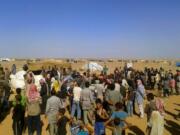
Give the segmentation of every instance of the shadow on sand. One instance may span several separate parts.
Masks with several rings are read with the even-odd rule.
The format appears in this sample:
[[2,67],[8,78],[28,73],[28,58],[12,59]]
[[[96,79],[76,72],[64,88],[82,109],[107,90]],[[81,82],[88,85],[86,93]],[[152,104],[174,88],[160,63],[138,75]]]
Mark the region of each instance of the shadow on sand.
[[171,116],[175,119],[179,118],[178,117],[178,115],[176,114],[174,114],[166,110],[165,109],[165,113]]
[[3,108],[1,105],[0,114],[0,123],[9,115],[12,107],[12,102],[9,102],[9,104],[7,108]]
[[165,127],[172,135],[179,135],[180,131],[180,125],[174,122],[175,121],[167,120],[165,119],[166,122]]
[[[140,129],[136,126],[131,126],[133,127],[128,128],[137,135],[145,135],[145,133]],[[127,134],[129,135],[133,135],[135,134],[129,133]]]
[[180,106],[180,104],[176,103],[173,104],[179,106]]

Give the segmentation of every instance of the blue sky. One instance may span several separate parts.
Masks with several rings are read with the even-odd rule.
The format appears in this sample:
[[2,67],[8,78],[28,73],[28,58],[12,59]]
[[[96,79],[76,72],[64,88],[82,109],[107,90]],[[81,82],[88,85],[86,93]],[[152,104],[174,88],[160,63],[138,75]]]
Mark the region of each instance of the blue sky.
[[73,58],[76,57],[119,58],[180,58],[180,0],[0,0],[0,57],[15,57],[19,58],[28,57],[69,57]]

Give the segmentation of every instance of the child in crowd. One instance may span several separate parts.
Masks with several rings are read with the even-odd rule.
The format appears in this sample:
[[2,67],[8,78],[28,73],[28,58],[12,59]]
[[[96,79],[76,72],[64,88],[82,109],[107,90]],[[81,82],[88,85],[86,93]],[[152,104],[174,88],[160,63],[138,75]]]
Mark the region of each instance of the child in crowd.
[[[122,131],[123,131],[129,127],[131,126],[131,124],[126,122],[127,121],[124,121],[119,118],[115,118],[114,121],[114,127],[112,128],[113,134],[114,135],[122,135]],[[126,124],[127,125],[123,127],[123,128],[118,125],[122,122],[121,121],[125,122]]]
[[20,95],[16,95],[15,98],[16,102],[15,100],[15,104],[14,106],[12,118],[13,120],[13,126],[12,124],[14,135],[22,135],[24,120],[24,109],[21,103],[21,97]]
[[125,135],[125,130],[124,129],[126,126],[126,121],[125,123],[127,116],[128,118],[128,114],[123,110],[123,104],[120,102],[119,102],[115,104],[116,109],[117,110],[113,112],[110,118],[105,124],[105,126],[106,126],[111,123],[114,122],[115,119],[119,118],[120,120],[119,124],[116,126],[119,127],[121,130],[122,128],[122,133],[120,134]]
[[[26,101],[26,97],[21,94],[22,92],[23,91],[19,88],[17,88],[16,91],[16,96],[19,96],[21,98],[20,103],[22,106],[22,115],[21,119],[22,117],[21,123],[22,129],[24,129],[25,121],[24,119],[25,115]],[[17,99],[16,98],[14,99],[12,105],[13,103],[13,107],[15,107],[17,104]]]
[[66,135],[67,133],[66,127],[68,122],[69,122],[69,120],[65,115],[65,109],[63,108],[62,107],[59,111],[59,119],[57,123],[58,127],[58,135]]
[[96,104],[95,119],[95,135],[105,135],[105,128],[104,123],[109,117],[107,113],[103,107],[103,104],[101,100],[99,99],[96,100]]

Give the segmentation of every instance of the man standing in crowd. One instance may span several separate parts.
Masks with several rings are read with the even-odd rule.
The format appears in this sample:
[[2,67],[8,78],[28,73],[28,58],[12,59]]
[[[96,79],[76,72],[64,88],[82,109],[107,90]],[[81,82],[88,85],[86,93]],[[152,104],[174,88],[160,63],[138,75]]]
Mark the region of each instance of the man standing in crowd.
[[40,106],[41,102],[41,98],[36,86],[35,85],[33,82],[29,87],[29,89],[27,93],[27,106],[28,122],[28,135],[33,135],[34,130],[34,126],[36,131],[37,131],[37,135],[41,135],[41,123],[40,116],[41,110]]
[[73,101],[72,105],[71,116],[73,119],[76,111],[77,111],[77,119],[80,120],[81,118],[81,114],[80,99],[82,89],[80,87],[80,83],[79,85],[76,81],[74,85],[75,87],[73,89],[73,99],[72,103]]
[[144,110],[143,106],[145,95],[145,90],[141,80],[137,80],[137,86],[136,95],[135,95],[139,110],[140,114],[140,117],[143,118],[144,116]]
[[92,93],[90,89],[89,88],[89,82],[85,82],[85,88],[81,91],[81,95],[80,100],[83,112],[83,117],[84,123],[87,129],[91,130],[93,129],[90,129],[88,125],[89,121],[88,119],[89,119],[88,115],[90,112],[90,111],[93,107],[94,102]]
[[50,135],[56,135],[57,133],[57,118],[58,112],[60,108],[64,108],[63,107],[61,100],[56,96],[56,91],[53,89],[51,92],[51,97],[47,100],[46,111],[46,116],[48,117],[49,125],[49,129]]

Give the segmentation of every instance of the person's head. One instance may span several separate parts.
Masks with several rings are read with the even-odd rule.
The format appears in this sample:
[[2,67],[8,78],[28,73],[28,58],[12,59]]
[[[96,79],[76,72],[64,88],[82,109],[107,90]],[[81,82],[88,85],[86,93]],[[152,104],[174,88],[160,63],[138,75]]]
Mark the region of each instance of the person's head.
[[64,108],[60,108],[59,110],[59,114],[60,116],[64,116],[65,112],[65,109]]
[[108,86],[108,90],[109,89],[113,91],[115,88],[115,84],[114,83],[110,83]]
[[153,93],[149,93],[148,95],[147,93],[147,100],[149,101],[154,100],[154,96]]
[[115,118],[114,120],[114,124],[115,126],[119,126],[120,122],[121,122],[120,118]]
[[142,83],[142,82],[139,78],[137,81],[137,85],[141,85]]
[[56,90],[55,92],[54,87],[51,91],[51,95],[53,96],[56,95]]
[[16,92],[19,96],[21,93],[21,88],[17,88],[16,91]]
[[47,79],[51,79],[51,76],[48,72],[47,77]]
[[31,72],[29,72],[26,77],[27,77],[27,81],[29,84],[33,82],[33,73]]
[[115,105],[116,111],[122,110],[123,108],[123,103],[119,102],[118,101]]
[[40,81],[40,85],[46,84],[45,83],[45,79],[40,79],[39,83]]
[[88,81],[85,82],[85,87],[88,88],[89,88],[90,85]]
[[78,85],[77,81],[74,81],[74,86],[77,87]]
[[23,67],[24,72],[25,71],[29,71],[27,70],[29,69],[27,64],[26,63]]
[[82,74],[85,76],[87,76],[87,73],[85,72]]
[[96,105],[97,109],[100,109],[102,107],[102,103],[101,99],[97,99],[96,101]]

